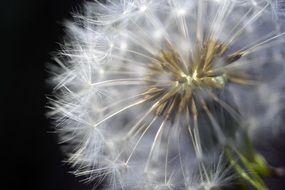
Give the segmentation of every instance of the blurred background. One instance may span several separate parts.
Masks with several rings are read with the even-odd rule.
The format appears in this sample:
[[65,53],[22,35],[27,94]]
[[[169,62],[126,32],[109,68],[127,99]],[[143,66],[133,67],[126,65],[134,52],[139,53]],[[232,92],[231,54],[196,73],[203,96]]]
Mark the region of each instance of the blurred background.
[[1,38],[0,44],[1,48],[0,90],[1,94],[0,107],[1,112],[0,131],[1,138],[0,165],[0,189],[7,190],[21,189],[34,190],[80,190],[91,189],[90,186],[80,183],[72,174],[68,173],[68,166],[62,162],[63,158],[57,143],[56,135],[50,132],[53,130],[49,126],[48,121],[45,117],[46,94],[50,93],[45,83],[48,75],[46,65],[50,60],[52,52],[58,49],[64,33],[63,21],[71,17],[70,12],[79,10],[82,0],[2,0],[0,6],[0,14],[1,20],[0,24]]
[[[46,86],[46,80],[48,75],[46,65],[51,59],[52,52],[57,50],[64,34],[63,21],[72,17],[70,12],[80,10],[83,0],[2,0],[0,7],[0,39],[1,52],[0,87],[1,96],[0,103],[1,118],[0,123],[0,160],[1,158],[0,167],[0,189],[7,190],[21,189],[34,190],[85,190],[93,188],[91,184],[87,185],[82,183],[69,172],[68,166],[62,162],[63,156],[57,143],[56,135],[51,132],[52,130],[45,116],[46,94],[50,94],[50,90]],[[285,163],[285,144],[283,139],[284,135],[280,135],[279,140],[273,142],[267,134],[262,134],[259,147],[273,165],[281,165]],[[281,190],[285,189],[285,180],[281,178],[271,178],[268,181],[272,190]]]

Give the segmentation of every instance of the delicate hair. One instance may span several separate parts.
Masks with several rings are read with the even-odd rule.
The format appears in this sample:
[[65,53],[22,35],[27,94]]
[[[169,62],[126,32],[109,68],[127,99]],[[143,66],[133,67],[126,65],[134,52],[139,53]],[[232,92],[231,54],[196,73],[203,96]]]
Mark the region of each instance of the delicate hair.
[[[86,2],[83,13],[75,14],[73,20],[66,23],[67,33],[62,48],[54,58],[58,66],[52,66],[54,91],[49,113],[60,136],[63,146],[76,175],[85,177],[87,181],[96,181],[104,184],[105,189],[208,189],[229,185],[239,174],[253,171],[246,159],[250,160],[247,141],[250,142],[256,131],[261,128],[280,128],[281,120],[278,116],[284,108],[284,45],[285,37],[283,18],[284,2],[275,0],[106,0],[106,3],[94,2]],[[243,174],[244,179],[256,187],[264,187],[257,175]]]

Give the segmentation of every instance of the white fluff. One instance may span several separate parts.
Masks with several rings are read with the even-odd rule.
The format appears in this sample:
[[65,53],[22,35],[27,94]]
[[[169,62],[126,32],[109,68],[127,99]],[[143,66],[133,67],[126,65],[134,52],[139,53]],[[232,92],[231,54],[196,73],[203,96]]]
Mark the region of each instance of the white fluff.
[[[242,131],[254,136],[254,130],[263,127],[278,127],[281,121],[275,120],[277,115],[284,109],[284,63],[284,28],[282,19],[284,6],[280,5],[284,1],[268,0],[109,0],[104,4],[97,2],[87,3],[82,14],[74,15],[74,21],[67,22],[68,32],[64,46],[55,59],[59,66],[53,70],[54,95],[51,114],[55,119],[55,123],[63,142],[67,144],[66,153],[71,156],[69,160],[74,166],[76,175],[85,176],[88,181],[104,181],[105,189],[153,189],[157,190],[176,189],[208,189],[228,185],[233,178],[221,159],[224,146],[228,143],[239,143],[237,132]],[[174,113],[170,103],[177,107],[179,102],[173,98],[164,108],[171,111],[172,120],[167,119],[166,114],[156,115],[154,111],[159,101],[155,99],[147,100],[145,93],[150,87],[146,81],[156,81],[156,85],[171,89],[173,80],[168,72],[162,72],[150,77],[148,67],[155,63],[162,50],[167,50],[169,46],[173,47],[184,64],[192,64],[190,59],[198,44],[201,48],[206,43],[208,38],[229,46],[227,52],[211,62],[213,69],[219,69],[223,74],[211,79],[216,81],[207,87],[192,84],[198,77],[194,74],[182,76],[187,82],[178,83],[180,90],[176,93],[180,96],[189,88],[193,88],[198,114],[198,125],[195,126],[193,101],[185,102],[188,112]],[[227,65],[225,58],[237,52],[243,52],[242,57]],[[240,75],[246,74],[252,77],[245,82],[229,77],[229,73]],[[232,126],[224,117],[238,123]],[[224,88],[211,88],[216,85],[224,85]],[[203,100],[207,105],[203,107]],[[214,160],[213,155],[218,155]]]

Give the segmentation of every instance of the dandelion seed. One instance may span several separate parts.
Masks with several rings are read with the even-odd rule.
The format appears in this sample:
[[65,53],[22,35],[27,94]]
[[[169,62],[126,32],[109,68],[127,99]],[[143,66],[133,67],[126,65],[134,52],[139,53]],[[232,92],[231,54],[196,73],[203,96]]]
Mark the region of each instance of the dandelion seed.
[[[68,144],[67,152],[71,155],[69,160],[75,168],[76,175],[88,176],[87,181],[97,180],[104,181],[106,189],[208,189],[224,187],[233,181],[232,174],[241,176],[244,181],[257,188],[266,189],[265,185],[258,174],[246,174],[246,171],[258,171],[252,165],[259,161],[253,149],[245,148],[244,142],[254,133],[252,129],[267,127],[279,111],[283,109],[283,98],[280,91],[284,86],[281,80],[285,73],[282,50],[285,42],[283,26],[275,16],[277,0],[246,1],[242,0],[153,0],[107,0],[104,4],[99,2],[87,3],[84,14],[76,16],[76,21],[68,23],[70,35],[56,59],[59,64],[53,80],[55,85],[54,98],[51,102],[52,115],[64,142]],[[222,155],[225,165],[221,164],[221,158],[212,163],[210,154]]]

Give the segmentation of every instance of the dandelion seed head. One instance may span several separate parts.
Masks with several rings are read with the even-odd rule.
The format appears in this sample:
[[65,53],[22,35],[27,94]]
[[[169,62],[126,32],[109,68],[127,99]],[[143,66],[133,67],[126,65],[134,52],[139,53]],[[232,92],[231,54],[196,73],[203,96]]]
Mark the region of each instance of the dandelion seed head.
[[[54,98],[51,102],[51,115],[55,118],[57,127],[63,143],[78,176],[87,176],[87,181],[99,180],[104,182],[105,189],[212,189],[228,185],[232,179],[231,173],[222,162],[223,158],[215,159],[207,155],[208,151],[222,155],[222,151],[229,143],[238,146],[243,140],[243,134],[254,134],[257,129],[271,126],[273,119],[284,109],[282,92],[284,73],[284,35],[283,26],[275,16],[280,8],[276,0],[160,0],[107,0],[105,4],[98,2],[86,3],[84,13],[76,15],[73,21],[67,22],[68,34],[62,49],[55,58],[59,66],[54,69]],[[281,121],[274,120],[276,127]]]

